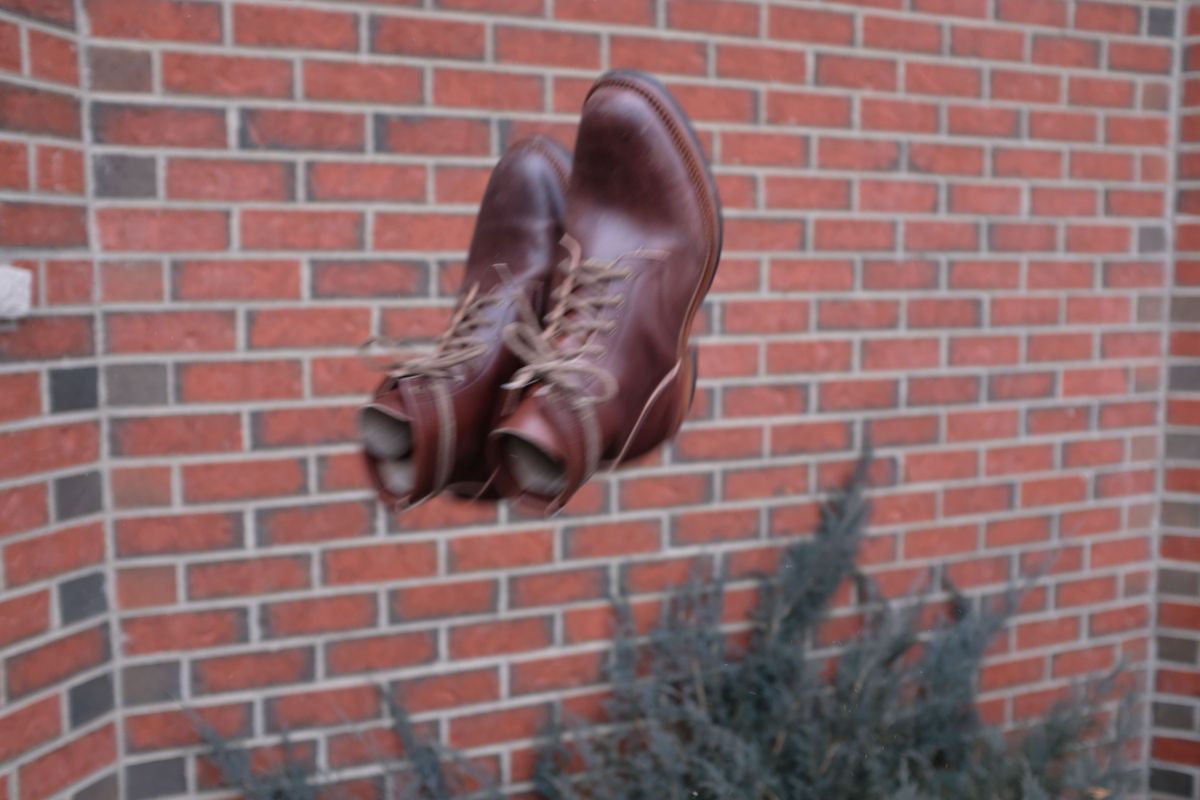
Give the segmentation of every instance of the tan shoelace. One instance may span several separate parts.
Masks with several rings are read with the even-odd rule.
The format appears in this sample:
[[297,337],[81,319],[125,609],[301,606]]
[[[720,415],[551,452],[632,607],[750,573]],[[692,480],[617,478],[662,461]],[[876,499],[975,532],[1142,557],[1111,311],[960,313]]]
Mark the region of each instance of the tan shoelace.
[[454,368],[469,362],[486,352],[490,344],[480,337],[478,329],[487,323],[480,313],[500,300],[495,294],[480,294],[478,282],[470,288],[457,307],[446,329],[438,338],[432,352],[400,361],[395,357],[406,350],[401,343],[387,337],[374,337],[362,345],[363,356],[373,360],[393,378],[420,376],[432,378],[455,378]]
[[[605,308],[620,305],[624,300],[624,293],[604,291],[610,283],[628,278],[633,271],[618,266],[626,258],[665,259],[666,252],[641,249],[624,254],[613,260],[583,259],[580,243],[568,234],[560,241],[569,254],[559,267],[566,272],[566,277],[553,294],[554,306],[545,318],[545,329],[541,329],[530,309],[524,308],[524,321],[511,323],[503,331],[505,343],[525,364],[504,387],[510,389],[523,387],[539,381],[566,391],[579,403],[602,403],[612,398],[618,391],[617,381],[609,371],[585,360],[584,356],[601,356],[607,351],[604,345],[593,341],[595,334],[615,331],[616,321],[598,318]],[[582,391],[582,379],[595,378],[602,388],[600,395],[590,395]]]

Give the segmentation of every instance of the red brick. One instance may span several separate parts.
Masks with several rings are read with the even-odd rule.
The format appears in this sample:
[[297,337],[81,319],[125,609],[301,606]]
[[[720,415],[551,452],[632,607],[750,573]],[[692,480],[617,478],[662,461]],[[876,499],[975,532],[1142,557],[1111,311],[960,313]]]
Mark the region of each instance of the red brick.
[[101,299],[106,302],[123,303],[156,302],[165,298],[162,266],[156,261],[118,261],[101,264]]
[[104,250],[129,252],[152,251],[219,251],[229,247],[229,220],[226,211],[146,209],[121,209],[105,208],[96,212],[100,243]]
[[[0,758],[7,762],[60,735],[62,726],[60,720],[62,715],[59,696],[52,695],[14,711],[5,710],[4,717],[0,717],[0,726],[10,733],[0,744]],[[7,797],[1,791],[0,797]]]
[[115,353],[193,352],[233,350],[235,343],[235,320],[233,312],[217,311],[181,311],[177,312],[138,313],[130,312],[108,314],[105,320],[108,351]]
[[116,548],[119,555],[126,557],[220,550],[239,546],[242,535],[240,515],[213,513],[209,514],[192,514],[152,517],[137,517],[119,520],[116,524]]
[[168,52],[162,55],[162,85],[168,92],[223,97],[246,97],[287,98],[292,96],[293,79],[291,63],[280,59]]
[[353,686],[319,691],[310,691],[270,698],[266,703],[268,726],[272,731],[293,731],[299,728],[340,725],[351,720],[355,722],[378,717],[381,711],[381,702],[378,689],[373,686]]
[[234,41],[239,44],[254,46],[353,51],[358,49],[358,16],[354,14],[281,6],[271,6],[242,3],[234,6],[233,13]]
[[121,568],[117,574],[116,596],[118,607],[124,610],[140,609],[175,604],[179,596],[176,584],[175,570],[173,566],[158,566],[160,567]]
[[220,562],[208,562],[190,565],[187,569],[188,594],[191,599],[203,599],[271,593],[308,588],[310,568],[307,557],[280,556]]
[[827,381],[819,387],[819,407],[823,412],[890,408],[896,406],[898,395],[897,381],[884,379],[868,380]]
[[451,721],[449,739],[452,746],[458,748],[474,747],[519,739],[529,739],[542,732],[550,720],[549,705],[537,705],[523,708],[511,708],[500,711],[487,712],[456,718]]
[[748,426],[733,428],[691,428],[682,432],[678,438],[676,448],[679,459],[685,461],[699,461],[713,459],[726,460],[758,456],[761,452],[762,428]]
[[331,596],[272,602],[264,606],[262,621],[267,637],[274,638],[374,627],[376,623],[376,605],[374,596],[369,594]]
[[855,22],[852,14],[820,9],[771,5],[769,9],[768,30],[770,38],[796,40],[819,43],[848,45],[853,43]]
[[723,0],[671,0],[667,5],[667,17],[669,28],[677,29],[705,31],[735,36],[759,36],[759,9],[739,2],[727,2]]
[[0,247],[23,248],[70,248],[84,246],[88,239],[85,215],[81,207],[54,204],[32,203],[0,202]]
[[1073,67],[1087,69],[1099,66],[1099,43],[1095,40],[1038,34],[1033,39],[1032,61],[1036,63],[1065,67]]
[[0,421],[9,421],[38,416],[42,414],[42,400],[38,373],[29,372],[27,373],[12,373],[0,376]]
[[514,608],[525,608],[548,605],[556,606],[586,600],[598,599],[604,596],[607,588],[607,569],[603,567],[591,567],[519,576],[509,578],[509,607]]
[[370,311],[365,308],[335,308],[324,307],[309,309],[266,309],[255,311],[249,320],[249,341],[252,348],[286,348],[346,346],[355,348],[369,337]]
[[128,618],[122,621],[125,652],[131,655],[142,655],[152,653],[179,650],[194,650],[246,641],[247,635],[244,612],[228,609],[204,611],[178,612],[157,615]]
[[223,502],[291,495],[303,492],[307,482],[303,462],[295,459],[260,460],[190,465],[182,467],[183,495],[186,501],[194,503],[213,502]]
[[332,585],[388,581],[431,576],[437,573],[437,548],[431,543],[392,543],[385,545],[376,545],[332,550],[325,553],[322,559],[323,582]]
[[942,27],[937,23],[893,17],[884,17],[869,15],[863,19],[863,44],[866,48],[915,52],[940,53],[942,45]]
[[10,656],[6,661],[8,699],[13,700],[59,682],[69,677],[108,661],[110,654],[107,627],[103,625],[62,637],[31,650]]
[[781,133],[737,132],[721,132],[721,152],[722,164],[768,165],[785,164],[802,167],[807,161],[807,139],[803,136]]
[[[14,643],[46,631],[50,624],[50,596],[48,591],[44,589],[38,591],[0,601],[0,645],[7,648]],[[0,758],[4,757],[0,749]]]
[[371,48],[372,52],[424,57],[482,60],[486,46],[486,29],[481,23],[394,16],[372,16],[372,35]]
[[828,179],[807,177],[801,178],[771,176],[766,179],[766,194],[768,207],[796,209],[824,209],[843,210],[849,208],[850,182],[842,179]]
[[354,102],[385,103],[402,105],[420,104],[424,96],[422,71],[416,67],[307,60],[303,66],[304,92],[306,98]]
[[328,162],[309,163],[307,177],[307,194],[313,200],[348,201],[419,202],[425,198],[426,171],[424,166],[416,165],[368,164]]
[[553,559],[553,533],[549,530],[532,530],[519,532],[453,538],[448,544],[448,561],[451,571],[458,572],[507,568],[548,563]]
[[476,704],[498,699],[500,692],[498,675],[494,667],[439,674],[405,680],[398,683],[397,692],[404,707],[414,712]]
[[652,0],[614,0],[600,4],[587,0],[563,0],[556,3],[554,10],[556,18],[573,20],[605,22],[634,25],[652,25],[654,21],[654,4]]
[[1006,108],[953,105],[948,108],[947,123],[949,133],[964,136],[1009,137],[1015,136],[1018,130],[1019,116],[1015,109]]
[[547,615],[517,619],[468,624],[452,627],[449,632],[449,656],[454,659],[477,658],[544,648],[552,644],[552,620]]
[[920,173],[955,175],[981,175],[983,171],[983,149],[976,147],[963,145],[915,143],[909,147],[909,170]]
[[1069,81],[1068,93],[1069,101],[1073,105],[1127,108],[1133,107],[1134,87],[1133,81],[1094,77],[1072,76]]
[[250,721],[251,706],[247,703],[216,706],[194,709],[190,712],[182,710],[159,711],[128,716],[124,721],[124,731],[129,750],[135,752],[202,744],[203,740],[194,721],[195,716],[219,736],[230,738],[246,735]]
[[[806,54],[799,51],[755,45],[744,45],[720,44],[717,48],[717,72],[719,76],[764,81],[778,81],[800,84],[807,83],[808,65]],[[703,74],[706,52],[702,48],[688,63],[699,64],[698,74]],[[617,61],[616,39],[610,46],[611,59]],[[690,43],[684,43],[688,48],[700,47]],[[722,136],[737,135],[723,133]],[[676,69],[671,71],[692,71]]]
[[110,723],[77,738],[21,766],[19,773],[23,798],[39,798],[52,796],[74,783],[115,763],[117,756],[116,735],[114,725]]
[[767,121],[773,124],[780,125],[815,127],[847,127],[850,123],[851,107],[848,98],[831,94],[822,94],[807,92],[794,92],[770,91],[767,95]]
[[517,63],[579,68],[598,68],[600,64],[600,37],[591,34],[573,33],[512,26],[499,26],[494,30],[496,61]]
[[596,683],[600,680],[603,657],[602,653],[588,652],[571,655],[561,655],[550,658],[522,662],[513,665],[512,676],[512,692],[518,695],[566,689]]
[[816,78],[818,85],[857,89],[867,89],[885,91],[894,91],[897,87],[897,71],[896,62],[887,59],[823,54],[817,57]]
[[[0,432],[0,478],[24,477],[35,473],[92,463],[98,459],[99,451],[98,431],[94,422],[87,422]],[[23,492],[7,496],[8,501],[25,499]]]
[[317,111],[272,109],[242,109],[239,139],[241,147],[248,149],[295,150],[362,151],[365,145],[365,119],[357,114]]
[[605,558],[658,551],[661,540],[660,524],[655,520],[633,520],[618,523],[599,523],[570,527],[563,533],[564,551],[567,558]]
[[777,416],[803,412],[807,406],[807,394],[803,386],[785,385],[760,385],[740,387],[730,387],[724,390],[723,412],[728,417],[767,416]]
[[219,43],[222,37],[221,8],[217,3],[186,0],[86,0],[91,35],[95,37],[207,43]]
[[121,456],[169,456],[196,453],[233,451],[242,449],[241,418],[235,414],[152,416],[112,420],[111,434],[114,454]]
[[390,595],[391,614],[394,621],[405,622],[415,620],[487,613],[496,611],[498,593],[497,582],[491,579],[422,585],[394,590]]
[[0,187],[13,190],[24,191],[30,187],[29,163],[26,144],[22,142],[8,142],[0,141]]
[[374,248],[378,250],[416,251],[428,250],[458,252],[467,249],[475,222],[474,217],[465,215],[390,213],[376,213],[375,225]]
[[1024,61],[1025,35],[1024,31],[998,29],[991,27],[954,26],[951,30],[951,54],[958,56],[973,57],[991,61],[996,60]]
[[166,185],[167,196],[172,199],[197,200],[262,201],[285,201],[293,199],[294,171],[291,165],[280,162],[174,158],[168,162]]
[[[257,525],[259,544],[266,546],[311,543],[366,535],[373,527],[369,507],[363,502],[332,503],[275,508],[259,512]],[[361,462],[357,452],[354,456]]]
[[251,250],[354,250],[362,247],[363,221],[360,212],[247,210],[241,214],[241,239],[243,248]]
[[[432,661],[437,654],[437,644],[430,632],[409,632],[370,637],[363,639],[341,639],[325,647],[325,656],[329,674],[339,675],[405,667]],[[359,623],[356,609],[354,619],[347,618],[344,612],[336,612],[331,606],[328,620],[322,615],[322,627],[312,628],[312,620],[295,631],[306,632],[313,630],[343,630],[350,621],[361,627],[366,626],[368,622]]]
[[441,106],[536,111],[543,109],[543,80],[540,76],[492,71],[479,71],[436,69],[434,75],[434,99]]
[[313,656],[311,648],[295,648],[268,652],[246,653],[203,659],[192,663],[192,689],[199,694],[217,693],[284,685],[313,679]]
[[1137,33],[1139,25],[1139,11],[1136,5],[1094,2],[1079,2],[1076,7],[1074,24],[1077,29],[1114,33]]
[[1056,605],[1059,609],[1081,605],[1091,605],[1115,599],[1116,595],[1116,579],[1111,576],[1088,578],[1061,583],[1056,588]]
[[809,470],[807,465],[755,468],[726,472],[722,497],[728,500],[739,500],[776,497],[790,497],[806,493],[809,488]]
[[222,111],[207,108],[143,105],[125,105],[113,103],[95,103],[92,107],[92,124],[95,138],[99,143],[137,147],[225,148],[228,144],[226,118]]
[[52,193],[80,195],[84,193],[84,170],[82,153],[74,149],[46,146],[38,146],[36,156],[37,184],[39,189]]

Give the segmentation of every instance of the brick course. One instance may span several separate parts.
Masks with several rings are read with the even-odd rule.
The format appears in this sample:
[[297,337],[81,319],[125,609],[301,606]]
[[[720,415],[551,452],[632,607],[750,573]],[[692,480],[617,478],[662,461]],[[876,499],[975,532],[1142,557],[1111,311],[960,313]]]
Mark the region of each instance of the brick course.
[[[612,627],[603,594],[621,580],[635,592],[638,620],[652,620],[661,592],[699,566],[738,575],[730,605],[744,608],[752,570],[771,566],[785,538],[812,527],[818,493],[841,480],[868,434],[877,446],[875,534],[862,559],[890,596],[906,593],[939,569],[965,587],[993,594],[1019,573],[1051,563],[985,670],[982,708],[990,720],[1013,724],[1041,711],[1074,676],[1126,656],[1156,693],[1145,751],[1160,796],[1200,798],[1196,547],[1200,409],[1198,235],[1192,50],[1200,16],[1186,3],[1076,0],[884,0],[872,4],[751,0],[296,0],[0,0],[0,253],[36,275],[38,314],[0,337],[0,649],[3,713],[28,734],[0,753],[0,797],[149,797],[211,789],[213,776],[175,699],[179,696],[225,733],[265,747],[282,727],[323,766],[370,762],[359,728],[376,731],[384,710],[370,685],[388,683],[445,742],[469,747],[513,787],[528,779],[530,742],[554,698],[579,711],[596,707],[599,653]],[[553,521],[441,499],[396,517],[372,503],[353,442],[352,410],[373,381],[355,347],[373,333],[428,343],[446,321],[487,170],[515,138],[542,131],[571,144],[579,102],[599,70],[633,65],[659,73],[696,120],[723,194],[727,226],[723,263],[696,329],[702,372],[692,417],[675,443],[617,474],[599,476]],[[823,643],[831,646],[858,624],[847,595]],[[80,499],[100,478],[104,510]]]

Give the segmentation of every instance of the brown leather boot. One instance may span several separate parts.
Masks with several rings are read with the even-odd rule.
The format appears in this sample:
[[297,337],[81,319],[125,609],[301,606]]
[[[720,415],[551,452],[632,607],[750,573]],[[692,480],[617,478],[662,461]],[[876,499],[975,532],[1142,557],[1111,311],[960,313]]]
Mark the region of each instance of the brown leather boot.
[[695,381],[695,362],[687,347],[690,327],[717,270],[722,238],[722,221],[717,192],[699,142],[679,105],[663,86],[642,73],[622,70],[604,74],[589,92],[582,112],[567,199],[566,235],[562,238],[569,255],[555,279],[552,309],[545,318],[545,328],[522,322],[506,328],[506,341],[526,363],[509,384],[512,389],[528,388],[490,436],[489,453],[501,492],[548,514],[560,509],[600,465],[616,465],[650,451],[676,432],[689,410]]
[[487,435],[497,416],[501,387],[522,364],[502,342],[502,329],[513,321],[543,311],[554,266],[561,257],[566,188],[570,167],[570,155],[551,139],[536,137],[513,144],[495,167],[482,200],[466,263],[458,304],[450,322],[430,354],[389,366],[389,374],[360,413],[359,423],[368,469],[382,500],[401,508],[423,501],[446,489],[466,498],[492,495],[492,473],[482,457]]

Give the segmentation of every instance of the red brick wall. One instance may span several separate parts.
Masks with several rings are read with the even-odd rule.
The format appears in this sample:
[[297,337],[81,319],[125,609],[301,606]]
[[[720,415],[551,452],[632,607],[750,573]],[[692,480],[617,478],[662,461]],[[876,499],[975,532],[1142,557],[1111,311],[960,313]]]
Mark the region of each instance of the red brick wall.
[[53,796],[113,797],[118,744],[110,612],[107,596],[111,564],[102,509],[104,490],[98,374],[94,270],[87,220],[85,139],[76,10],[70,1],[0,2],[0,261],[30,270],[34,276],[36,315],[18,326],[0,321],[0,798],[39,798]]
[[1200,797],[1200,264],[1198,166],[1200,88],[1197,43],[1200,39],[1200,8],[1188,2],[1181,39],[1176,208],[1176,258],[1169,323],[1168,391],[1165,418],[1162,536],[1159,545],[1156,699],[1153,710],[1152,786],[1168,796]]
[[[225,733],[265,744],[284,726],[325,766],[371,761],[359,730],[381,726],[374,682],[394,684],[450,744],[473,748],[513,786],[529,778],[531,739],[557,699],[576,710],[594,707],[607,625],[606,588],[626,580],[646,610],[697,561],[724,564],[739,576],[770,562],[782,538],[809,529],[820,490],[838,481],[869,433],[879,450],[876,532],[863,561],[891,593],[905,593],[939,569],[973,592],[995,592],[1058,554],[984,672],[984,710],[997,722],[1018,722],[1043,709],[1072,676],[1127,658],[1142,665],[1150,649],[1164,388],[1175,7],[1172,3],[1032,0],[880,0],[870,3],[679,0],[298,0],[289,4],[200,0],[84,0],[81,6],[91,238],[68,241],[97,262],[97,346],[70,355],[101,367],[104,434],[86,455],[105,464],[118,707],[124,797],[192,793],[211,784],[175,698],[182,697]],[[559,519],[526,519],[508,508],[435,502],[393,518],[364,492],[350,413],[374,381],[354,352],[371,333],[428,340],[448,318],[475,207],[490,167],[510,140],[541,130],[571,141],[574,115],[594,75],[615,65],[648,68],[667,80],[694,117],[713,159],[726,210],[726,254],[700,325],[701,379],[693,418],[673,446],[633,469],[595,480]],[[54,311],[0,341],[42,359],[0,371],[46,373],[71,313]],[[68,114],[37,106],[46,131],[4,133],[6,147],[62,141]],[[4,23],[54,31],[27,16],[53,3],[0,0]],[[57,260],[71,220],[57,220],[43,242]],[[42,266],[45,293],[79,304],[79,285],[52,294],[54,267]],[[1158,766],[1187,772],[1187,748],[1157,755]],[[37,520],[3,545],[62,529]],[[0,757],[0,774],[18,774],[32,756]],[[21,86],[42,85],[22,63]]]

